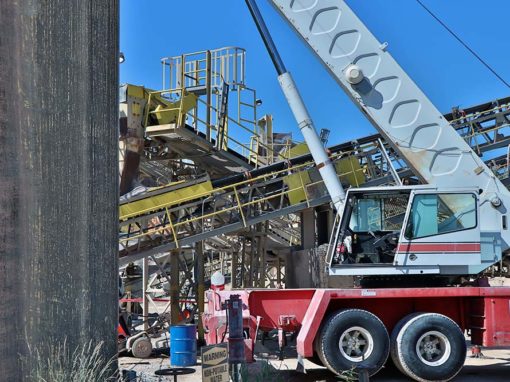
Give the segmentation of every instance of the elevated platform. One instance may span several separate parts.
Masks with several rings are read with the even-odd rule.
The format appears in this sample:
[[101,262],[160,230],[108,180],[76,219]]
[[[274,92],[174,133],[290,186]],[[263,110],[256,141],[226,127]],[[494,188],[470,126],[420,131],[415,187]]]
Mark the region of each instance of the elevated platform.
[[[253,169],[253,165],[249,163],[247,158],[229,148],[226,150],[220,150],[216,149],[214,140],[208,141],[203,133],[196,131],[191,126],[178,127],[175,122],[170,124],[148,126],[145,130],[146,136],[150,138],[156,139],[171,148],[171,155],[177,153],[179,157],[191,160],[202,169],[206,170],[212,180],[218,178],[236,173],[240,173]],[[165,159],[164,156],[159,159]]]

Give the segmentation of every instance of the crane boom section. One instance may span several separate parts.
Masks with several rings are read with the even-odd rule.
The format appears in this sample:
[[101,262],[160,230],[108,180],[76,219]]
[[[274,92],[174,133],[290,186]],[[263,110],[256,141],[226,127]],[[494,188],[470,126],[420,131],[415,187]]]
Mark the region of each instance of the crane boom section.
[[478,187],[486,192],[506,192],[505,188],[484,163],[450,125],[428,98],[392,57],[387,50],[387,44],[381,44],[343,0],[270,0],[287,21],[318,57],[321,62],[377,129],[423,181],[441,187],[452,187],[460,184]]

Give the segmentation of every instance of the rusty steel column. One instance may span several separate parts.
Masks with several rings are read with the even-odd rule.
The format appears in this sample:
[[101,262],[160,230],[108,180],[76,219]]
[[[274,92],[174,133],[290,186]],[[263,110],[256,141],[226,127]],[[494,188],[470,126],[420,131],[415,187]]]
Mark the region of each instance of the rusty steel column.
[[179,250],[175,250],[170,252],[170,283],[171,315],[171,324],[174,325],[178,324],[180,320],[180,308],[179,301],[181,296],[180,293],[181,289],[179,263],[179,257],[181,254]]
[[[117,249],[118,224],[118,0],[85,1],[81,0],[0,1],[0,302],[0,380],[21,382],[32,367],[28,349],[37,350],[44,356],[47,346],[66,342],[71,351],[86,343],[105,341],[105,357],[116,355],[116,328],[118,309]],[[28,357],[28,362],[21,362],[22,357]]]
[[205,285],[204,264],[205,260],[204,253],[204,242],[200,241],[195,244],[195,282],[197,286],[197,301],[199,318],[198,323],[198,338],[200,341],[204,341],[204,336],[205,336],[202,318],[204,312],[205,304]]

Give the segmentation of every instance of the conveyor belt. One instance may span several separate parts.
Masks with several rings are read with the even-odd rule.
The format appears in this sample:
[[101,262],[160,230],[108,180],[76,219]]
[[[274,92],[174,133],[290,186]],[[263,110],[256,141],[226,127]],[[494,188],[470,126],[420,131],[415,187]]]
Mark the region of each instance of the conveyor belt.
[[[213,181],[201,179],[190,182],[175,184],[146,193],[120,203],[120,265],[148,256],[164,252],[216,236],[245,229],[255,224],[280,217],[329,202],[329,197],[315,168],[310,153],[254,170]],[[506,157],[496,150],[510,145],[510,112],[508,99],[492,101],[490,109],[486,104],[470,108],[470,114],[463,113],[445,116],[479,155],[483,154],[489,167],[501,178],[508,178]],[[349,186],[366,186],[392,184],[394,180],[379,146],[382,137],[376,134],[330,147],[331,156],[343,183]],[[392,149],[385,144],[385,149],[401,177],[416,181],[414,175]]]

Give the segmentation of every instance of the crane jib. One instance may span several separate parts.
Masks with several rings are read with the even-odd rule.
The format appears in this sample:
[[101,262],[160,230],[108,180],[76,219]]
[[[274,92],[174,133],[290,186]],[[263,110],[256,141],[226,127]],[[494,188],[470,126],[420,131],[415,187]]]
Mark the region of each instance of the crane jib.
[[477,187],[485,191],[504,190],[499,181],[459,135],[421,90],[392,57],[387,50],[387,44],[381,44],[343,0],[304,1],[272,0],[270,1],[314,53],[320,61],[376,128],[392,146],[406,161],[424,182],[444,187],[456,186],[462,179],[462,184]]

